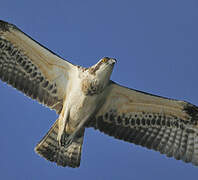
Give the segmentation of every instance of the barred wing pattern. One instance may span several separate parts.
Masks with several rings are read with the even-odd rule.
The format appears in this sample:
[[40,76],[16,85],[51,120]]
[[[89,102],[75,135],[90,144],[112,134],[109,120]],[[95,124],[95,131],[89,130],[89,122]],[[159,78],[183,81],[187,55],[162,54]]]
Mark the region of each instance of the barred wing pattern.
[[187,162],[191,162],[195,165],[198,165],[198,107],[186,102],[156,96],[120,86],[112,82],[106,91],[107,97],[102,107],[94,118],[89,122],[88,126],[99,130],[109,135],[119,139],[137,144],[157,151],[170,157]]
[[72,142],[72,144],[65,148],[64,146],[59,146],[57,139],[58,129],[58,118],[51,128],[48,132],[43,138],[37,145],[35,148],[35,152],[36,152],[41,156],[50,161],[55,162],[59,165],[64,167],[67,166],[75,168],[80,166],[81,156],[83,141],[84,137],[84,133],[85,129],[82,129],[80,133],[76,139]]
[[62,59],[30,38],[15,26],[4,21],[0,21],[0,79],[26,94],[28,96],[36,100],[52,109],[55,109],[57,113],[60,113],[65,96],[66,88],[69,78],[69,72],[74,70],[74,65]]

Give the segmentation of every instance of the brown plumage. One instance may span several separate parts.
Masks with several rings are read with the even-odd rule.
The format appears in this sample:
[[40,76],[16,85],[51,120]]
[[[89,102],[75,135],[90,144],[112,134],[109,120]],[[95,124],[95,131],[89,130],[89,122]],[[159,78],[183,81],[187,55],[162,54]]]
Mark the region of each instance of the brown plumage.
[[163,154],[165,154],[169,157],[174,157],[175,159],[193,163],[194,165],[198,165],[198,108],[191,104],[183,101],[179,101],[156,96],[122,87],[112,82],[107,90],[109,94],[104,105],[93,119],[86,125],[89,127],[93,127],[107,134],[116,138],[152,149],[158,151]]
[[35,148],[36,152],[43,157],[62,166],[79,167],[85,128],[92,127],[116,138],[155,150],[170,157],[197,165],[198,165],[198,107],[187,102],[170,99],[157,96],[124,87],[117,84],[109,79],[116,61],[113,59],[105,57],[96,64],[89,68],[85,68],[74,65],[62,59],[26,35],[15,26],[4,21],[0,21],[0,79],[21,91],[28,96],[56,111],[59,117],[49,131]]
[[[68,69],[68,64],[72,66],[71,64],[61,59],[53,53],[49,52],[48,50],[41,46],[26,35],[15,26],[5,22],[0,21],[0,79],[5,82],[9,84],[15,88],[19,90],[31,98],[36,100],[46,106],[52,109],[56,110],[59,115],[63,106],[64,93],[66,86],[66,80],[65,75],[66,73],[62,70]],[[80,164],[81,152],[84,134],[84,130],[81,136],[76,139],[76,142],[73,142],[68,148],[58,147],[57,136],[58,127],[57,124],[58,119],[50,130],[42,140],[35,148],[36,152],[48,160],[53,161],[62,166],[78,167]]]
[[68,166],[75,168],[80,166],[81,154],[83,141],[84,135],[84,129],[82,130],[80,134],[71,145],[66,148],[63,146],[59,146],[58,143],[57,139],[58,129],[58,118],[51,128],[48,132],[38,144],[35,148],[35,151],[43,157],[50,161],[55,162],[58,164],[56,165],[65,166],[63,167]]

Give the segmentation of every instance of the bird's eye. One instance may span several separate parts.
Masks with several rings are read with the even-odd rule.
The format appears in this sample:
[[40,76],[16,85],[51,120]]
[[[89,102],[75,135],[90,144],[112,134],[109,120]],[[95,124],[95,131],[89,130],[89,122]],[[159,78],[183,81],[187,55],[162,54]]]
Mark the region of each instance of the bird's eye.
[[106,63],[109,59],[110,58],[105,57],[102,59],[102,63]]

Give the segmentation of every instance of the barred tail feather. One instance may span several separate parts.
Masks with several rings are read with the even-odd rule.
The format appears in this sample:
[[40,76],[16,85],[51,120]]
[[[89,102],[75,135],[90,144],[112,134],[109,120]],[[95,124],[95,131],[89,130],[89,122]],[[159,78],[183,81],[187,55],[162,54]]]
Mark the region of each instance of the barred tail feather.
[[48,132],[35,148],[36,153],[37,153],[41,156],[50,161],[55,162],[59,165],[64,167],[67,166],[75,168],[80,166],[81,154],[82,147],[84,135],[84,129],[81,136],[78,136],[71,145],[65,148],[64,146],[59,146],[58,143],[57,139],[58,129],[58,118],[51,128]]

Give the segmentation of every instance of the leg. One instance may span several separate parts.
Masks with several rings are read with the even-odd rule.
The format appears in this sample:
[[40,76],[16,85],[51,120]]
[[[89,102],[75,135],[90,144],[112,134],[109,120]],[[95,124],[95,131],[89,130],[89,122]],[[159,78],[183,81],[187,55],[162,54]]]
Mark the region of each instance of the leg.
[[65,148],[66,147],[70,145],[78,135],[81,131],[81,129],[83,129],[85,124],[89,118],[89,115],[86,116],[86,117],[82,119],[82,120],[78,125],[72,134],[67,137],[65,142],[64,143]]
[[35,151],[43,157],[50,161],[55,162],[59,165],[64,166],[69,166],[74,168],[75,167],[79,167],[80,163],[82,146],[84,137],[84,130],[86,129],[82,129],[79,133],[78,137],[75,140],[70,146],[66,148],[62,147],[59,146],[57,141],[58,127],[58,120],[57,120],[52,127],[40,142],[37,146],[36,145]]
[[62,145],[64,143],[64,139],[68,136],[67,135],[65,132],[66,125],[68,122],[69,112],[68,108],[66,111],[63,111],[63,109],[59,117],[58,126],[58,133],[57,140],[59,144],[60,145]]

